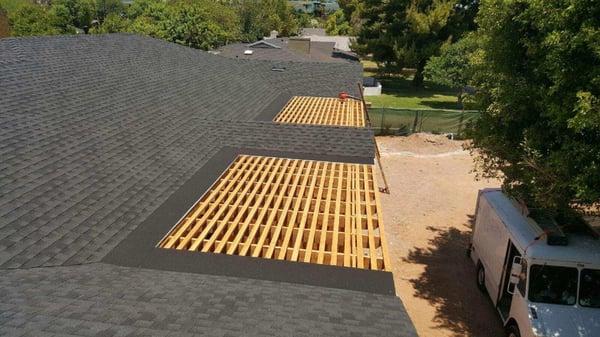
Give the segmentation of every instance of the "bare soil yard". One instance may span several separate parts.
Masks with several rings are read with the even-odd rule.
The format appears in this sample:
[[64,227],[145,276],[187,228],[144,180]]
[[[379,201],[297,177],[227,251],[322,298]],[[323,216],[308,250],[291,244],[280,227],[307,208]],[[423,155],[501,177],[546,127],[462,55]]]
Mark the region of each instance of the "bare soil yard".
[[381,159],[390,188],[390,194],[381,194],[385,227],[397,294],[402,300],[420,335],[424,337],[473,336],[490,337],[503,336],[501,323],[489,299],[476,288],[475,281],[475,269],[471,261],[464,254],[469,241],[477,193],[480,188],[500,186],[498,181],[476,181],[473,172],[473,158],[462,148],[463,142],[449,140],[443,136],[423,134],[415,134],[408,137],[377,137],[381,153]]

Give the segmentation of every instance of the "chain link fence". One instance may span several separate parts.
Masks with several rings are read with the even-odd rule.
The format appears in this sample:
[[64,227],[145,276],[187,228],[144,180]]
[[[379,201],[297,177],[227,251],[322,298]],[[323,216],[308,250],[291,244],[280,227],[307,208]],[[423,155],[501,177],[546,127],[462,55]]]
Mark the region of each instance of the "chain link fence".
[[369,115],[372,127],[377,135],[408,135],[412,133],[423,132],[461,135],[467,124],[478,119],[480,115],[478,111],[474,110],[465,110],[419,109],[379,108],[369,108]]

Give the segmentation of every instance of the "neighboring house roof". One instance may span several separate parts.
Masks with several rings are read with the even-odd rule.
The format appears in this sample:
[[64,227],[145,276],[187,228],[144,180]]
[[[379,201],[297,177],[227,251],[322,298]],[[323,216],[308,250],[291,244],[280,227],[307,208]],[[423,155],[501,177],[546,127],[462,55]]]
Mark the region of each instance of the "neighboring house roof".
[[302,27],[300,36],[327,36],[326,30],[323,28],[303,28]]
[[309,38],[312,42],[327,42],[334,43],[336,49],[347,52],[351,52],[351,46],[352,42],[357,38],[349,36],[333,36],[311,35],[304,35],[303,37]]
[[288,3],[291,3],[295,10],[308,13],[314,13],[318,6],[322,6],[323,10],[327,12],[332,12],[337,10],[340,8],[338,3],[334,0],[321,0],[317,1],[305,0],[292,0]]
[[[237,43],[227,45],[219,49],[219,54],[228,58],[254,60],[269,60],[286,61],[309,62],[322,62],[343,63],[354,62],[358,60],[354,55],[340,51],[335,48],[335,42],[317,42],[304,39],[303,43],[308,44],[304,50],[296,49],[291,45],[296,41],[302,41],[302,39],[278,38],[272,39],[260,40],[251,44]],[[252,54],[245,53],[247,50],[252,50]],[[310,42],[310,47],[307,46]]]
[[247,47],[252,48],[270,48],[281,49],[281,46],[271,43],[267,40],[260,40],[253,43],[247,45]]
[[[416,336],[400,300],[395,296],[228,276],[213,276],[185,270],[167,271],[118,263],[116,253],[130,233],[145,230],[143,225],[176,196],[196,191],[191,181],[212,171],[210,164],[226,148],[251,148],[257,151],[282,151],[301,156],[372,158],[374,149],[371,130],[362,128],[280,125],[270,121],[289,96],[296,95],[336,96],[341,90],[357,95],[356,83],[362,79],[360,64],[328,64],[230,59],[155,39],[125,34],[0,39],[0,214],[0,335],[177,335],[322,335]],[[167,263],[178,264],[177,258],[170,258]]]

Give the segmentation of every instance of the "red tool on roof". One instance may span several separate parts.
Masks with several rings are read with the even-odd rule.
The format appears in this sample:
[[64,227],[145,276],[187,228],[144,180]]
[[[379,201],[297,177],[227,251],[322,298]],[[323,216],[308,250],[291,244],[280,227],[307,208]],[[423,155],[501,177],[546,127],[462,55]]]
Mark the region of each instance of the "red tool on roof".
[[338,95],[339,99],[342,101],[344,101],[349,98],[357,100],[362,100],[359,98],[351,95],[346,92],[340,92]]

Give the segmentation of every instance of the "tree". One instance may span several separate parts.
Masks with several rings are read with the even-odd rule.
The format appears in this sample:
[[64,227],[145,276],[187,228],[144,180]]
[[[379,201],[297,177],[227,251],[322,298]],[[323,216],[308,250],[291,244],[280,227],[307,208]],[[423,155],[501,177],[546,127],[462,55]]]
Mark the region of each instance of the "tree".
[[231,8],[209,0],[189,3],[183,2],[177,3],[168,9],[166,21],[164,23],[164,35],[166,39],[187,46],[206,50],[221,46],[239,38],[239,34],[237,18],[233,9]]
[[362,55],[371,54],[374,60],[383,65],[387,72],[400,73],[405,66],[415,68],[415,74],[413,80],[414,86],[423,86],[423,71],[428,59],[439,52],[440,47],[448,40],[455,40],[452,34],[459,35],[458,27],[447,25],[451,22],[460,21],[451,19],[455,15],[462,15],[462,8],[455,6],[455,0],[366,0],[362,14],[363,24],[355,48]]
[[166,39],[166,28],[164,22],[168,14],[168,7],[166,2],[162,0],[136,0],[128,9],[127,14],[131,22],[129,30],[133,32],[157,38]]
[[49,35],[59,34],[60,30],[54,27],[53,24],[57,19],[43,6],[29,4],[25,4],[16,8],[16,11],[9,13],[9,21],[12,35],[17,36]]
[[240,19],[242,39],[248,42],[255,41],[269,34],[268,28],[264,20],[264,17],[261,17],[261,2],[258,0],[242,0],[237,6]]
[[458,98],[459,103],[462,103],[463,89],[465,86],[469,85],[473,75],[470,61],[476,51],[478,46],[477,41],[477,37],[474,33],[464,37],[455,43],[446,43],[441,48],[440,55],[431,57],[424,68],[424,76],[432,82],[453,88],[459,89]]
[[330,35],[353,35],[352,28],[344,15],[344,12],[340,9],[331,14],[326,21],[325,26],[326,32]]
[[119,13],[124,12],[124,8],[121,0],[94,0],[96,4],[95,15],[97,20],[98,20],[102,23],[107,16],[111,13]]
[[473,139],[472,149],[479,154],[479,167],[484,176],[499,176],[504,178],[504,188],[510,193],[524,200],[532,207],[546,208],[562,213],[574,204],[587,205],[600,202],[600,3],[592,0],[570,0],[558,1],[536,0],[517,0],[511,1],[491,0],[482,3],[477,20],[479,26],[478,37],[481,49],[472,62],[474,69],[474,83],[479,88],[478,101],[482,108],[482,117],[468,132]]
[[93,0],[53,0],[49,10],[54,20],[53,25],[63,33],[68,33],[72,34],[75,33],[75,28],[83,29],[85,27],[90,27],[92,19],[94,18],[95,12],[95,5]]
[[1,2],[0,4],[0,38],[6,37],[10,36],[10,29],[6,9],[3,8]]
[[237,11],[240,19],[242,38],[245,41],[255,41],[269,35],[272,30],[276,30],[282,35],[287,36],[296,34],[298,27],[297,19],[293,12],[292,8],[285,0],[241,0],[237,5]]
[[344,16],[348,21],[352,28],[352,32],[355,33],[359,32],[362,26],[362,21],[361,16],[364,9],[364,2],[361,0],[338,0],[338,5],[339,3],[340,8],[343,12]]
[[321,26],[321,22],[316,18],[310,14],[300,11],[295,11],[294,13],[295,21],[297,22],[297,26],[299,27],[306,28],[320,28]]
[[105,18],[103,23],[97,28],[96,28],[91,32],[96,33],[111,33],[126,32],[130,30],[131,22],[127,18],[120,14],[116,13],[109,13]]
[[[77,28],[91,27],[92,20],[98,20],[98,24],[91,29],[91,33],[108,33],[128,31],[143,34],[200,49],[212,49],[233,41],[239,41],[242,37],[253,40],[264,36],[274,29],[284,35],[295,34],[298,29],[297,21],[291,6],[284,0],[240,0],[224,1],[202,0],[136,0],[127,8],[123,7],[120,0],[54,0],[45,5],[21,2],[17,4],[12,2],[17,0],[0,0],[2,5],[8,1],[15,10],[8,10],[16,28],[13,32],[16,35],[34,35],[75,33]],[[240,22],[240,16],[247,15],[243,26]],[[242,34],[242,27],[246,35]]]

